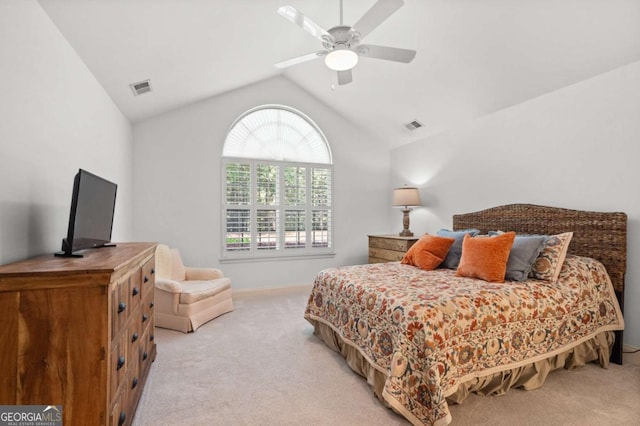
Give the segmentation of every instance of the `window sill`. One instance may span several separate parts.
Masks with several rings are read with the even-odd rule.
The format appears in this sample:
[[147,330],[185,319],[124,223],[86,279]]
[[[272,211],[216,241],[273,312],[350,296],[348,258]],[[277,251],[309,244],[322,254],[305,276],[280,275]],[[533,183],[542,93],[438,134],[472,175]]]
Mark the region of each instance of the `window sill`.
[[255,256],[229,257],[220,258],[219,263],[248,263],[270,261],[278,261],[301,260],[331,258],[335,257],[335,252],[327,252],[323,253],[312,253],[308,254],[286,255]]

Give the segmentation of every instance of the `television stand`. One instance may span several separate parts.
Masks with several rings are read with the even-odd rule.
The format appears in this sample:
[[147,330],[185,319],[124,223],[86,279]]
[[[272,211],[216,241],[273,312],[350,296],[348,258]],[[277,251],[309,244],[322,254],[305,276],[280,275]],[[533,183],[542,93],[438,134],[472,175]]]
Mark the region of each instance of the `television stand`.
[[[84,254],[80,253],[76,253],[64,251],[54,252],[54,256],[59,257],[79,258],[83,258]],[[112,247],[116,247],[118,246],[114,243],[107,243],[99,246],[91,247],[88,249],[105,248]]]
[[84,256],[83,254],[77,253],[70,253],[62,251],[60,251],[54,253],[54,256],[59,257],[78,258],[83,258]]

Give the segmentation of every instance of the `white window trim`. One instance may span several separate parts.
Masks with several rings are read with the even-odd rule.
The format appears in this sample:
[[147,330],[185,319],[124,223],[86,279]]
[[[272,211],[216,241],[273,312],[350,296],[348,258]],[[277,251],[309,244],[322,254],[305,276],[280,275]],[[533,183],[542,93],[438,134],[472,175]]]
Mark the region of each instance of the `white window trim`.
[[[295,109],[285,105],[275,104],[267,104],[252,108],[242,114],[232,123],[227,132],[228,133],[247,116],[264,109],[280,109],[295,114],[307,122],[321,137],[324,142],[324,148],[326,149],[328,157],[328,162],[323,164],[333,164],[333,157],[330,145],[329,145],[326,137],[322,131],[313,120],[305,114]],[[225,148],[223,144],[223,151],[222,158],[233,157],[237,157],[232,155],[226,156],[224,154]],[[247,159],[259,159],[254,157],[241,157]],[[266,160],[271,160],[278,161],[277,159],[269,158],[263,158]],[[286,159],[281,161],[287,161]]]
[[[223,157],[221,171],[221,235],[220,247],[221,251],[220,263],[265,260],[288,260],[298,258],[323,258],[335,256],[334,235],[335,223],[334,216],[334,188],[333,165],[325,163],[312,163],[280,161],[235,157]],[[257,187],[255,176],[257,164],[264,165],[276,165],[280,167],[279,179],[280,197],[283,197],[284,185],[284,178],[283,167],[305,167],[306,179],[306,190],[307,202],[305,208],[305,229],[306,235],[305,242],[310,245],[304,248],[285,248],[285,217],[284,213],[287,208],[282,203],[276,206],[258,206],[255,202],[255,196]],[[256,242],[257,236],[257,222],[252,220],[250,232],[251,236],[250,250],[226,251],[226,212],[227,208],[251,210],[251,219],[256,217],[256,211],[262,209],[279,210],[279,234],[280,248],[265,250],[258,250]],[[226,163],[241,163],[250,164],[251,172],[251,204],[245,207],[226,203]],[[311,205],[311,168],[322,168],[331,170],[330,207],[315,207]],[[331,212],[329,235],[329,247],[311,247],[312,215],[312,210],[326,210]]]

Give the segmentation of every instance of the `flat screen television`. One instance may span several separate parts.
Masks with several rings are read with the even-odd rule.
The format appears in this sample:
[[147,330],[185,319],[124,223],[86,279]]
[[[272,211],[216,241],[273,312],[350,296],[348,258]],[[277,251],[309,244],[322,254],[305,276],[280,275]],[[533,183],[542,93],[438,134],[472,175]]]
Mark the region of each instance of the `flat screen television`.
[[110,245],[114,215],[117,186],[118,185],[80,168],[74,179],[67,237],[62,240],[62,251],[56,253],[57,256],[74,257],[82,257],[82,254],[74,253],[85,249],[111,246],[115,244]]

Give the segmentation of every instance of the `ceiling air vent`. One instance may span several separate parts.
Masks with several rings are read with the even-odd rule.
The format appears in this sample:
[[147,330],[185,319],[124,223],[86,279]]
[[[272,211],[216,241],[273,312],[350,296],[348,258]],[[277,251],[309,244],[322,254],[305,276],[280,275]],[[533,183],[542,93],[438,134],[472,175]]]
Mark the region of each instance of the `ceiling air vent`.
[[150,92],[152,88],[151,87],[150,80],[148,79],[136,83],[130,84],[130,86],[135,96],[136,96]]
[[422,123],[417,120],[413,120],[405,125],[408,129],[412,131],[424,126]]

